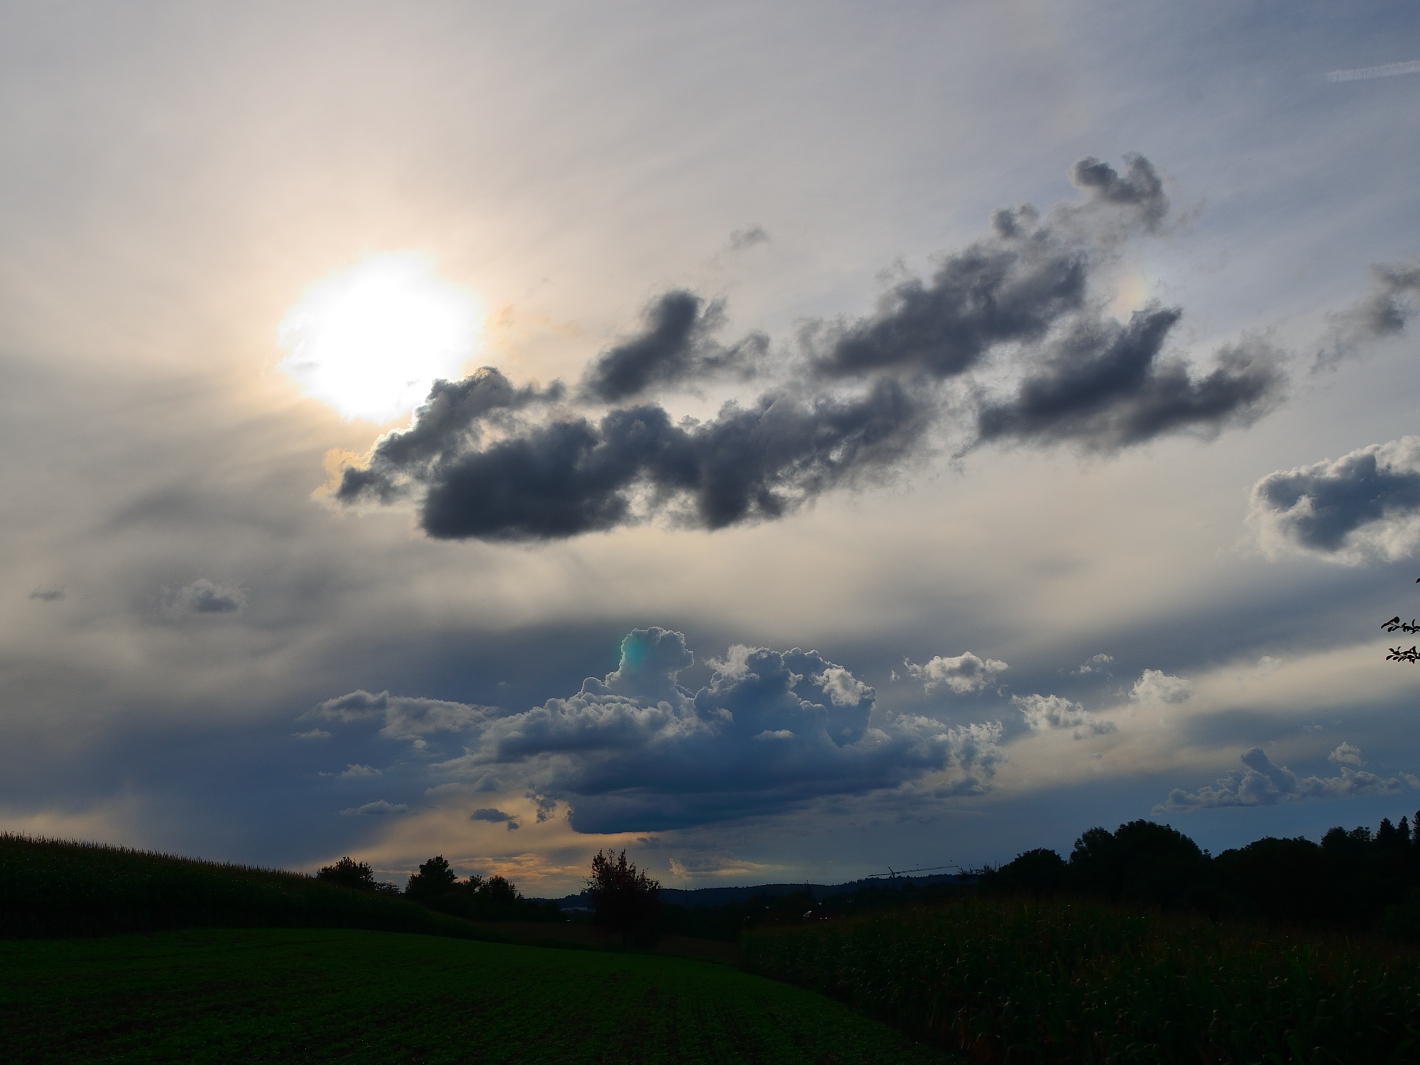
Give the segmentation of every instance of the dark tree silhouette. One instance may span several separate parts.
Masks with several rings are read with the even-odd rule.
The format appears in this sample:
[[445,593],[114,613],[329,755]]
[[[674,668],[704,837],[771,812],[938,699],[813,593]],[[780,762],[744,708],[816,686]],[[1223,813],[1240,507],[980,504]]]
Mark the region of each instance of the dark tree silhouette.
[[1206,887],[1209,859],[1190,838],[1169,826],[1141,819],[1121,825],[1114,834],[1100,827],[1088,830],[1079,837],[1070,858],[1066,884],[1073,890],[1114,900],[1125,900],[1169,906],[1197,902],[1193,896]]
[[410,876],[405,892],[406,897],[416,901],[436,897],[450,890],[456,883],[458,878],[446,860],[441,856],[436,856],[421,864],[417,873]]
[[344,856],[332,865],[320,868],[317,874],[317,879],[362,891],[380,894],[398,894],[398,889],[392,885],[376,881],[372,869],[368,863],[362,862],[357,863],[350,856]]
[[492,875],[479,886],[479,893],[486,898],[490,908],[501,911],[505,910],[510,911],[523,899],[514,884],[503,877],[498,875]]
[[592,860],[592,874],[587,881],[588,894],[594,904],[594,923],[622,934],[623,942],[641,946],[651,945],[656,940],[656,921],[660,910],[659,883],[627,861],[626,853],[623,849],[619,855],[599,852]]
[[981,879],[982,886],[990,890],[1041,895],[1050,895],[1060,891],[1064,886],[1068,866],[1055,850],[1044,848],[1037,848],[1018,855],[1013,861],[984,874]]
[[[1390,648],[1385,660],[1412,663],[1420,662],[1420,645],[1412,645],[1411,649],[1404,649],[1399,646]],[[1389,633],[1401,631],[1407,634],[1415,634],[1420,633],[1420,626],[1414,618],[1409,622],[1404,622],[1399,614],[1381,625]],[[1419,577],[1416,583],[1420,583]]]

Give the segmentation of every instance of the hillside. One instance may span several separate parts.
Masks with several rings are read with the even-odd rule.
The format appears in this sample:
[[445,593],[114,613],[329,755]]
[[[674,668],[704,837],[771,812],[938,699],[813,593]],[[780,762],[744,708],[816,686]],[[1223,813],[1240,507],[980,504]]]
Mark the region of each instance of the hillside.
[[422,933],[471,938],[500,938],[497,933],[401,899],[365,893],[327,883],[304,874],[190,859],[99,844],[40,839],[0,833],[0,938],[83,936],[197,927],[346,927]]

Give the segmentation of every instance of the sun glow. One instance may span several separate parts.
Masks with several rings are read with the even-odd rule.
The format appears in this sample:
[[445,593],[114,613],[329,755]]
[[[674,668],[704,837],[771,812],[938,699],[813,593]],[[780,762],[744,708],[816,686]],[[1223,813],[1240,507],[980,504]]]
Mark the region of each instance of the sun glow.
[[475,300],[470,292],[439,277],[427,255],[401,252],[377,255],[313,284],[280,324],[278,342],[288,353],[279,367],[298,382],[307,394],[326,403],[350,419],[390,420],[416,407],[425,398],[434,379],[455,377],[472,354],[482,325]]
[[1154,284],[1153,279],[1141,266],[1135,265],[1123,271],[1117,279],[1115,296],[1110,309],[1117,316],[1123,318],[1142,307],[1153,295]]

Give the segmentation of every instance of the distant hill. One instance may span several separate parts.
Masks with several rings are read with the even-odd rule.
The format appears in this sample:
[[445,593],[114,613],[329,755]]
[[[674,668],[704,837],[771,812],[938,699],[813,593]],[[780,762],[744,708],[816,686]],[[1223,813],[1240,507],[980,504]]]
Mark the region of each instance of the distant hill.
[[[861,889],[895,889],[947,884],[970,885],[978,879],[973,875],[951,874],[935,874],[924,876],[875,877],[835,884],[795,883],[779,883],[748,886],[731,886],[691,889],[661,888],[660,897],[665,904],[689,907],[717,907],[745,901],[760,896],[779,896],[805,892],[820,900],[836,895],[850,894]],[[562,909],[572,911],[591,908],[591,900],[585,891],[552,900]]]

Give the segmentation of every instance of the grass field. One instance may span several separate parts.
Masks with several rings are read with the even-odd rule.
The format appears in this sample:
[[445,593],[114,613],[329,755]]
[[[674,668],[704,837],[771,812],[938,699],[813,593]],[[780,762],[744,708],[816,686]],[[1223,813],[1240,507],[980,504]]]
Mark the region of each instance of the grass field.
[[746,932],[742,945],[747,965],[757,971],[826,993],[980,1062],[1099,1063],[1351,1063],[1374,1065],[1420,1062],[1420,954],[1384,943],[1120,908],[1090,902],[990,898],[804,926]]
[[815,1063],[819,1065],[942,1063],[953,1060],[821,996],[718,964],[675,957],[520,946],[409,934],[337,929],[205,929],[100,938],[0,941],[0,1061],[21,1063],[138,1062],[439,1062]]

